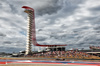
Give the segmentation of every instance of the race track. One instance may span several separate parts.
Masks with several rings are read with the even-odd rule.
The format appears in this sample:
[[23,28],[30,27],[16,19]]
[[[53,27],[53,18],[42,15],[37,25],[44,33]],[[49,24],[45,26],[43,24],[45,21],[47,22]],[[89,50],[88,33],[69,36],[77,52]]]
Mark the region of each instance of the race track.
[[60,65],[61,66],[66,66],[64,65],[69,66],[85,66],[83,65],[88,66],[100,66],[100,62],[94,62],[80,61],[53,61],[49,60],[51,61],[47,60],[10,60],[6,59],[8,60],[0,60],[0,66],[6,65],[9,66],[9,65],[12,66],[10,65],[14,66],[18,66],[22,65],[25,66],[23,65],[28,66],[32,66],[30,65],[39,66],[56,66]]

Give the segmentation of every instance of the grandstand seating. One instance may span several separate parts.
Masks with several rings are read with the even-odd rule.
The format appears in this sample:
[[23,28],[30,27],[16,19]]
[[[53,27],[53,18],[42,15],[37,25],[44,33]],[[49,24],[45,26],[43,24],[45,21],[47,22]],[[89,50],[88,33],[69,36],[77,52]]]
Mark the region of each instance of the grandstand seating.
[[79,59],[100,59],[100,57],[87,54],[87,53],[73,50],[69,51],[48,51],[43,53],[43,52],[38,53],[34,54],[33,53],[33,57],[37,57],[48,58],[66,58]]

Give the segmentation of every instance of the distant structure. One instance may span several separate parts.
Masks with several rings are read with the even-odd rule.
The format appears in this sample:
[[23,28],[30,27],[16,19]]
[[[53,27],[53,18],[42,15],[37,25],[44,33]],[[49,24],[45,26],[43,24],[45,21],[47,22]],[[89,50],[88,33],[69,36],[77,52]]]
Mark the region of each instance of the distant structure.
[[36,38],[35,26],[35,22],[34,9],[27,6],[23,6],[22,8],[26,8],[25,9],[24,13],[25,11],[28,15],[28,20],[27,33],[27,40],[26,51],[25,55],[33,54],[32,53],[32,42],[34,46],[48,47],[52,47],[61,46],[68,46],[66,44],[60,45],[54,44],[56,45],[42,45],[37,43]]
[[100,46],[90,46],[89,48],[93,50],[100,50]]

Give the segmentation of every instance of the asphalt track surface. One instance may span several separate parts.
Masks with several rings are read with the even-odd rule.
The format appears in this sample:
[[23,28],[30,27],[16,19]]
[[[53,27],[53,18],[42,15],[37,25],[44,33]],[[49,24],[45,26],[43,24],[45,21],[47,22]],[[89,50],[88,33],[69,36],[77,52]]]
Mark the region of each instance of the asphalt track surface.
[[45,60],[0,60],[0,66],[100,66],[100,62],[94,62],[80,61],[51,61],[47,60],[49,61]]
[[31,63],[33,64],[25,63],[12,63],[10,64],[0,64],[0,66],[100,66],[98,65],[83,65],[71,64],[43,64],[39,63],[41,64],[33,63],[35,64]]
[[1,66],[92,66],[90,65],[61,65],[49,64],[7,64],[5,65],[0,65]]

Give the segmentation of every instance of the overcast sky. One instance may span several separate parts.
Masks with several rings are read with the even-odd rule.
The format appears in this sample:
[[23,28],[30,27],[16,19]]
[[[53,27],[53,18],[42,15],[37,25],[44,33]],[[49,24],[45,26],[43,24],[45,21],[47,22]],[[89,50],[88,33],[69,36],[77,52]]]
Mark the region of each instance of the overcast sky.
[[28,14],[24,13],[24,9],[20,8],[23,6],[28,6],[34,8],[35,12],[36,31],[36,35],[37,41],[39,44],[65,44],[69,45],[65,48],[67,49],[76,48],[81,49],[83,48],[88,49],[89,45],[100,46],[100,11],[100,0],[26,0],[0,0],[0,52],[2,51],[11,52],[16,51],[25,50],[26,46],[26,37],[27,31],[26,33],[27,25],[27,15]]

